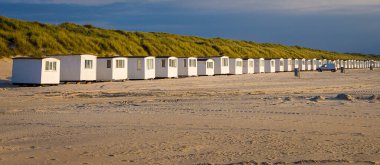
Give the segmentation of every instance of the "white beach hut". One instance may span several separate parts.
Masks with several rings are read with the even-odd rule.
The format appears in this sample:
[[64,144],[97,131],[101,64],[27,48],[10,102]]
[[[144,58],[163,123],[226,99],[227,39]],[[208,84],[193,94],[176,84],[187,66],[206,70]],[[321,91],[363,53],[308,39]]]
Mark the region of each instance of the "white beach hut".
[[282,58],[277,58],[279,59],[274,59],[275,61],[275,71],[278,72],[284,72],[284,59]]
[[198,58],[197,61],[197,71],[199,76],[213,76],[214,74],[214,61],[213,59],[205,58]]
[[210,57],[214,60],[214,73],[217,75],[229,74],[230,73],[229,66],[229,57],[227,56],[218,56],[214,57]]
[[336,67],[339,68],[340,68],[340,61],[342,60],[337,59],[339,60],[335,60]]
[[347,68],[351,69],[352,67],[352,60],[347,60]]
[[302,58],[304,59],[300,59],[299,62],[299,67],[300,71],[302,71],[306,70],[306,59]]
[[293,59],[292,68],[293,70],[297,68],[298,70],[299,68],[299,60],[297,59]]
[[12,73],[12,83],[16,85],[55,85],[60,83],[60,60],[55,58],[26,58],[21,57],[17,58],[13,58]]
[[230,74],[237,75],[242,74],[243,72],[243,60],[240,58],[230,58],[229,61],[229,66]]
[[177,78],[178,76],[178,60],[176,57],[170,56],[158,56],[155,61],[156,63],[156,69],[155,67],[156,74],[156,78]]
[[275,60],[273,59],[266,59],[265,62],[265,73],[274,73],[275,71]]
[[63,55],[51,56],[60,60],[61,67],[60,70],[60,81],[63,82],[80,82],[82,81],[87,82],[92,81],[96,81],[97,65],[97,57],[93,55],[90,55],[85,54],[81,55]]
[[128,59],[128,79],[135,80],[139,80],[154,79],[155,77],[155,57],[151,56],[129,56]]
[[361,69],[364,68],[364,61],[360,61],[359,64],[359,66]]
[[357,60],[353,60],[353,64],[352,68],[355,69],[357,69]]
[[248,58],[244,58],[243,61],[243,74],[250,74],[254,73],[254,59]]
[[344,66],[347,70],[349,68],[349,64],[348,60],[345,60],[344,62]]
[[340,60],[339,63],[340,68],[345,67],[345,63],[344,60]]
[[310,71],[312,70],[312,60],[308,59],[306,59],[305,62],[305,70]]
[[97,81],[111,81],[124,80],[128,79],[128,75],[127,58],[125,57],[98,57],[97,60]]
[[311,70],[316,70],[319,65],[318,60],[314,58],[314,59],[311,60]]
[[287,72],[293,71],[293,70],[292,67],[293,69],[292,65],[293,67],[292,63],[293,65],[293,60],[290,58],[286,58],[288,59],[284,59],[284,71]]
[[178,58],[178,76],[185,77],[197,76],[197,58],[195,57],[189,57],[187,58]]
[[264,58],[260,58],[258,59],[254,59],[254,73],[264,73],[265,71],[265,62]]

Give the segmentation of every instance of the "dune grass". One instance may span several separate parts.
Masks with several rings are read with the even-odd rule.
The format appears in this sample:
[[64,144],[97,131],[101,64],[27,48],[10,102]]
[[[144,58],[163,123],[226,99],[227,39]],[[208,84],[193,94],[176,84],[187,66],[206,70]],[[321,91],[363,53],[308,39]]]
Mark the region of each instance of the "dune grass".
[[100,56],[110,56],[115,55],[130,56],[167,55],[179,57],[188,57],[193,56],[200,57],[207,56],[226,55],[232,57],[245,57],[256,58],[260,57],[267,58],[298,58],[353,59],[361,60],[374,59],[380,60],[380,57],[376,56],[357,54],[346,54],[313,49],[296,46],[286,46],[278,44],[262,43],[257,43],[249,41],[245,41],[216,38],[205,38],[190,36],[184,36],[166,33],[148,32],[131,32],[127,31],[97,28],[91,25],[79,25],[71,23],[63,23],[59,25],[44,24],[37,22],[30,22],[7,18],[0,16],[0,57],[11,57],[17,55],[22,55],[36,57],[55,54],[92,54]]

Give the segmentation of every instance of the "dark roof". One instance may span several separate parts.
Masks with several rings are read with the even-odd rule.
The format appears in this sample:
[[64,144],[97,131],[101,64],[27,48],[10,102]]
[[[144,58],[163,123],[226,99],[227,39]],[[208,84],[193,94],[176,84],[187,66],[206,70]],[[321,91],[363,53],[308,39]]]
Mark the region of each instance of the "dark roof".
[[36,59],[34,60],[49,58],[53,58],[59,60],[57,58],[51,57],[14,57],[16,58],[11,58],[15,60],[20,59]]
[[198,58],[196,57],[176,57],[179,58]]
[[[168,58],[175,57],[175,56],[156,56],[156,58]],[[178,57],[176,57],[176,58],[177,58]]]
[[247,60],[252,59],[253,61],[253,58],[242,58],[243,60]]
[[213,60],[210,58],[198,58],[197,61],[206,61],[210,59]]
[[125,56],[113,56],[111,57],[98,57],[98,59],[102,59],[115,58],[121,58],[119,57],[128,58]]
[[125,56],[128,58],[142,58],[151,57],[155,57],[153,56]]

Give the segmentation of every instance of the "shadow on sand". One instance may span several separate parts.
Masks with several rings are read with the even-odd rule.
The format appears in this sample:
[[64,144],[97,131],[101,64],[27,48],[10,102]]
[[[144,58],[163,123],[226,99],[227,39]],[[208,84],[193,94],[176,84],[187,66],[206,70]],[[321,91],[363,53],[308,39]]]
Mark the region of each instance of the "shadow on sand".
[[0,88],[15,88],[18,86],[13,85],[11,81],[11,77],[7,77],[7,79],[3,80],[4,79],[0,79]]

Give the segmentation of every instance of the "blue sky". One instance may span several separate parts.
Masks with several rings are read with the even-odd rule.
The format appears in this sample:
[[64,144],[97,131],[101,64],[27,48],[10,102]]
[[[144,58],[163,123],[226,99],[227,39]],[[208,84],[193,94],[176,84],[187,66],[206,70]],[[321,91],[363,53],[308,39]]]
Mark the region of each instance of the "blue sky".
[[286,45],[295,45],[340,52],[356,52],[376,54],[380,54],[380,0],[107,0],[0,0],[0,15],[19,19],[57,24],[64,22],[73,22],[81,24],[91,24],[100,27],[133,31],[145,31],[166,32],[184,35],[192,35],[211,38],[216,37],[285,44]]

